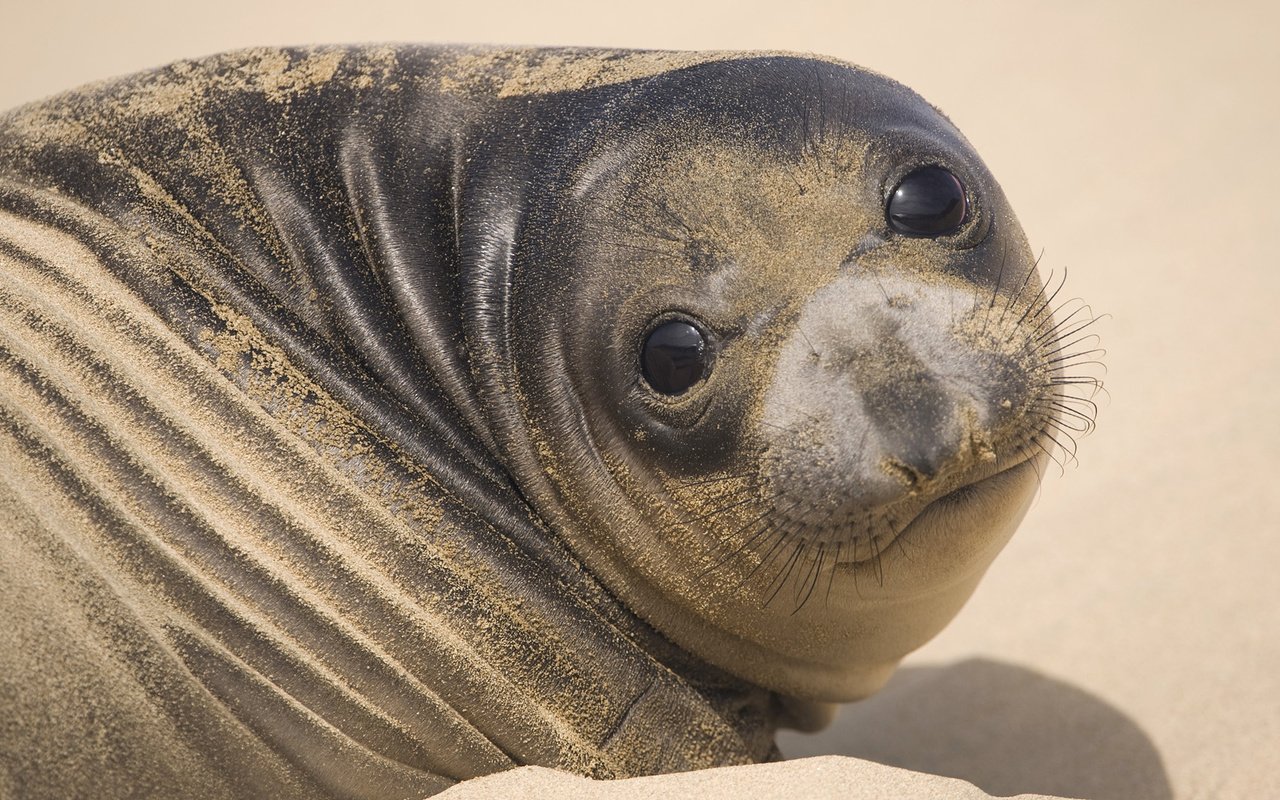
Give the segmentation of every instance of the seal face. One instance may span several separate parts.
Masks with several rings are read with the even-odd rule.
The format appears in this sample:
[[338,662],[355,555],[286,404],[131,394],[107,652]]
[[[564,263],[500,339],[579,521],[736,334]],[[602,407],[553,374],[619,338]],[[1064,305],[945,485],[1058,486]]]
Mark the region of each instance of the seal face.
[[[555,203],[554,217],[582,221],[569,227],[531,221],[545,241],[538,251],[536,289],[513,284],[515,362],[522,364],[521,427],[532,435],[543,504],[561,509],[576,552],[620,596],[683,646],[724,668],[790,696],[846,701],[874,691],[902,656],[930,637],[954,614],[1023,514],[1038,481],[1043,436],[1055,426],[1055,338],[1037,333],[1051,327],[1031,254],[997,185],[964,140],[938,113],[900,86],[858,69],[787,59],[725,62],[657,78],[611,112],[618,133],[582,159],[571,195]],[[576,311],[566,319],[540,314],[522,295]],[[662,357],[674,366],[655,381],[650,361]]]
[[[201,796],[410,796],[517,764],[545,764],[605,778],[769,759],[775,726],[816,724],[821,702],[866,696],[957,611],[1026,510],[1054,437],[1089,413],[1067,396],[1080,323],[1055,315],[1024,238],[995,181],[953,126],[904,86],[838,61],[788,55],[373,47],[244,51],[176,65],[20,108],[0,119],[0,507],[5,520],[0,605],[12,625],[0,641],[0,674],[22,698],[0,740],[14,756],[10,782],[58,792],[120,794],[145,786]],[[41,758],[70,741],[76,768],[46,770]]]

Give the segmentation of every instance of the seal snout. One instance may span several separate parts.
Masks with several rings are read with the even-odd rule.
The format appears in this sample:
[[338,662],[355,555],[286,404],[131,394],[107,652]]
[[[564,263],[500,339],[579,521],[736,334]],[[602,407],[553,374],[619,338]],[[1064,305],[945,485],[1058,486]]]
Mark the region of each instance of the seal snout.
[[764,405],[761,432],[767,443],[763,471],[781,510],[807,535],[816,538],[869,537],[888,520],[910,517],[924,505],[993,469],[997,451],[1028,404],[1030,379],[1015,359],[1001,353],[997,338],[968,335],[962,314],[973,306],[973,295],[951,285],[918,285],[904,279],[849,276],[836,281],[814,295],[802,311],[794,334],[783,346]]
[[949,392],[945,383],[897,334],[898,326],[886,320],[877,325],[879,340],[874,346],[859,348],[849,363],[849,381],[852,391],[859,393],[869,432],[868,441],[879,445],[882,451],[881,468],[887,473],[900,479],[913,490],[938,476],[957,450],[961,429],[957,417],[959,399]]

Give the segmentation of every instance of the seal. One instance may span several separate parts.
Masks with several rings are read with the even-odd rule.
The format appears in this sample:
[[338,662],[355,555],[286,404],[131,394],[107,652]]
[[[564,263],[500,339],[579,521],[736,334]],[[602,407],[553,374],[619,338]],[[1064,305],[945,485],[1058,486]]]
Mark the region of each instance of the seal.
[[864,697],[957,612],[1025,512],[1054,442],[1091,417],[1087,400],[1072,397],[1082,322],[1058,315],[1006,198],[970,146],[945,118],[903,85],[842,62],[797,55],[384,46],[242,51],[170,66],[61,95],[0,117],[0,570],[3,794],[409,797],[519,764],[539,764],[607,778],[773,759],[776,727],[821,725],[829,702]]

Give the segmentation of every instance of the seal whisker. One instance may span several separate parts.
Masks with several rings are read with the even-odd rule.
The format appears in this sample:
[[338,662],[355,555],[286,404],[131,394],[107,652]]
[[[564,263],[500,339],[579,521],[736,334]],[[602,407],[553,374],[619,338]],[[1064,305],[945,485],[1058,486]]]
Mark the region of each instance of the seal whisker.
[[1045,357],[1055,356],[1089,341],[1091,339],[1095,340],[1095,344],[1100,344],[1100,337],[1095,333],[1089,333],[1073,340],[1062,343],[1052,349],[1046,350],[1041,354]]
[[[1064,336],[1069,336],[1088,327],[1096,319],[1093,315],[1091,306],[1079,298],[1071,298],[1044,314],[1027,335],[1037,342]],[[1077,319],[1078,315],[1089,313],[1089,318],[1083,322]],[[1068,313],[1064,313],[1074,303],[1081,303]]]
[[[686,516],[685,522],[694,522],[703,521],[750,502],[756,497],[753,491],[751,494],[744,498],[727,505],[716,508],[709,512],[693,516]],[[727,496],[736,496],[746,490],[740,490],[727,494]]]
[[1030,464],[1037,477],[1037,491],[1043,482],[1043,475],[1041,471],[1034,452],[1025,446],[1019,446],[1018,451],[1024,454],[1026,459]]
[[1029,300],[1027,306],[1015,324],[1014,328],[1020,328],[1029,318],[1034,320],[1039,312],[1033,313],[1040,301],[1045,295],[1047,288],[1052,281],[1054,276],[1054,271],[1051,269],[1047,279],[1042,283],[1037,291]]
[[983,325],[980,335],[985,335],[994,308],[999,295],[999,290],[1002,283],[1007,260],[1008,250],[1007,245],[1002,250],[999,270],[997,278],[992,289],[991,298],[984,316]]
[[972,302],[968,314],[971,318],[977,315],[983,299],[983,295],[977,292],[972,292]]
[[[860,599],[865,599],[859,582],[859,571],[856,567],[850,572],[856,596]],[[851,560],[856,565],[858,561],[858,540],[855,538],[851,544],[853,552]]]
[[1031,277],[1037,273],[1037,267],[1044,253],[1043,248],[1040,254],[1025,272],[1023,280],[1016,293],[1009,296],[1006,302],[999,321],[998,326],[1003,324],[1006,315],[1016,301],[1020,299],[1027,286],[1029,285]]
[[[788,539],[787,532],[795,527],[795,522],[781,528],[774,527],[769,529],[769,535],[764,539],[764,543],[773,541],[768,550],[761,556],[761,560],[750,570],[743,582],[744,584],[760,570],[770,564],[786,543]],[[772,580],[766,587],[772,584]]]
[[779,548],[785,543],[786,538],[782,530],[766,526],[765,530],[768,534],[761,543],[761,546],[770,542],[769,548],[760,557],[760,561],[747,572],[738,585],[739,590],[743,587],[766,565],[771,562]]
[[1104,382],[1100,379],[1096,377],[1087,375],[1065,375],[1061,376],[1056,376],[1048,381],[1044,386],[1089,386],[1093,388],[1089,398],[1096,396],[1098,392],[1106,393]]
[[1041,450],[1054,463],[1059,467],[1060,473],[1060,478],[1065,477],[1065,465],[1064,461],[1056,456],[1054,452],[1044,446],[1041,440],[1045,438],[1051,438],[1042,433],[1033,440],[1033,444]]
[[873,266],[867,270],[875,282],[885,300],[886,306],[890,306],[892,302],[886,288],[884,286],[878,271]]
[[813,136],[810,125],[810,107],[806,104],[802,104],[799,110],[799,117],[801,124],[800,156],[803,156],[817,148],[812,148]]
[[1106,350],[1102,348],[1094,348],[1089,350],[1070,354],[1046,361],[1046,364],[1051,366],[1059,364],[1063,367],[1075,368],[1086,366],[1095,366],[1107,373],[1107,368],[1104,363],[1096,359],[1092,359],[1071,363],[1067,363],[1074,359],[1094,355],[1106,355]]
[[809,577],[806,577],[806,582],[808,586],[803,598],[799,600],[798,604],[795,609],[791,612],[793,616],[806,606],[811,598],[820,578],[825,556],[825,543],[819,542],[817,548],[817,553],[816,562],[813,567]]
[[1068,451],[1074,457],[1078,448],[1078,443],[1075,437],[1075,431],[1065,425],[1063,421],[1056,415],[1049,415],[1045,421],[1046,428],[1050,428],[1062,434],[1072,444]]
[[[702,573],[703,577],[722,566],[731,559],[750,547],[754,541],[772,529],[772,520],[768,518],[776,512],[772,507],[767,509],[741,525],[725,538],[731,540],[748,529],[755,528],[755,532],[740,544],[727,552],[722,558]],[[780,513],[787,514],[801,503],[798,499]]]
[[[1075,443],[1073,438],[1068,434],[1053,424],[1052,419],[1046,421],[1046,427],[1042,434],[1043,437],[1053,442],[1064,455],[1064,460],[1060,464],[1064,469],[1067,461],[1078,467],[1078,460],[1075,453]],[[1068,448],[1055,436],[1047,430],[1051,427],[1064,434],[1065,438],[1072,442],[1072,447]]]
[[1069,275],[1069,269],[1064,266],[1058,285],[1054,290],[1045,297],[1042,308],[1034,313],[1032,317],[1034,319],[1041,317],[1040,315],[1051,316],[1056,309],[1053,304],[1064,287]]
[[830,595],[838,566],[843,546],[842,542],[838,540],[835,543],[835,552],[832,559],[831,565],[828,571],[828,577],[826,589],[824,595],[824,606],[829,606]]
[[694,230],[683,217],[672,208],[670,203],[667,199],[663,198],[655,201],[655,207],[665,216],[684,232],[686,239],[694,237]]
[[1078,309],[1065,318],[1046,317],[1046,320],[1055,319],[1055,324],[1047,328],[1038,328],[1028,333],[1027,340],[1033,343],[1033,349],[1040,350],[1057,345],[1064,340],[1074,337],[1087,329],[1093,324],[1093,320],[1083,320],[1075,319],[1076,315],[1084,309]]
[[678,482],[674,485],[679,488],[684,488],[692,486],[703,485],[752,477],[757,474],[753,471],[746,471],[746,472],[702,478],[693,480]]
[[770,586],[774,587],[763,604],[766,609],[774,600],[790,578],[795,567],[806,546],[806,542],[800,541],[794,544],[791,556],[785,561],[773,580],[765,586],[767,591]]
[[[1095,410],[1099,408],[1098,404],[1092,398],[1097,395],[1095,390],[1103,384],[1100,379],[1092,378],[1085,380],[1080,376],[1075,376],[1068,380],[1060,382],[1046,382],[1039,387],[1050,390],[1049,394],[1056,397],[1092,406]],[[1091,387],[1088,397],[1081,395],[1079,387]]]
[[897,517],[887,515],[886,518],[891,530],[896,532],[892,540],[904,557],[910,563],[914,563],[914,556],[907,550],[907,537],[901,536],[905,531],[905,527],[901,523],[901,519]]
[[[763,420],[759,420],[759,424],[789,433],[793,436],[799,437],[800,433],[792,428]],[[776,444],[775,442],[770,442],[770,447]]]
[[[1083,434],[1091,431],[1094,424],[1094,417],[1078,410],[1065,405],[1051,397],[1046,397],[1029,407],[1039,409],[1056,409],[1058,413],[1064,414],[1071,418],[1076,419],[1084,423],[1086,427],[1080,430],[1071,427],[1074,432]],[[1044,412],[1048,415],[1055,412]]]
[[1090,399],[1062,392],[1054,392],[1052,396],[1065,403],[1077,403],[1090,409],[1089,415],[1095,419],[1099,411],[1099,407],[1097,403]]
[[[1099,319],[1100,315],[1093,314],[1093,305],[1078,297],[1073,297],[1064,301],[1053,308],[1043,317],[1033,330],[1034,333],[1044,330],[1044,325],[1050,320],[1054,320],[1054,324],[1046,330],[1052,331],[1061,329],[1070,323],[1077,315],[1088,312],[1090,320]],[[1070,314],[1063,313],[1070,309]]]
[[798,611],[800,606],[807,602],[808,596],[802,601],[800,595],[807,590],[810,595],[813,587],[811,580],[816,581],[817,571],[821,565],[826,544],[824,540],[816,540],[811,548],[812,556],[808,560],[808,565],[803,573],[803,577],[796,584],[793,599],[800,605],[794,610]]
[[1039,400],[1041,406],[1052,403],[1061,403],[1067,407],[1063,409],[1064,413],[1069,409],[1087,419],[1096,420],[1098,413],[1098,405],[1089,399],[1055,390],[1044,395]]
[[675,250],[664,250],[652,247],[647,247],[629,242],[623,242],[601,238],[600,242],[605,245],[622,249],[642,252],[667,258],[672,258],[679,255]]
[[1091,316],[1086,322],[1073,321],[1078,314],[1086,312],[1092,313],[1091,306],[1086,304],[1074,309],[1068,316],[1057,319],[1054,325],[1042,330],[1045,321],[1056,318],[1050,315],[1028,334],[1033,337],[1037,343],[1056,336],[1060,338],[1074,335],[1080,331],[1084,330],[1096,322],[1098,318]]
[[1034,320],[1039,319],[1043,316],[1049,319],[1053,318],[1051,313],[1046,313],[1065,284],[1067,276],[1067,270],[1064,266],[1058,287],[1051,293],[1047,293],[1048,285],[1054,275],[1051,271],[1049,280],[1042,287],[1037,297],[1042,299],[1038,301],[1035,297],[1018,322],[1019,328],[1027,319]]
[[814,346],[812,342],[797,321],[795,329],[804,340],[810,351],[811,355],[818,359],[821,359],[821,354]]
[[1050,402],[1050,406],[1057,409],[1071,418],[1083,422],[1085,427],[1080,429],[1071,428],[1075,433],[1087,433],[1093,429],[1095,425],[1095,417],[1084,413],[1055,400]]
[[[672,208],[670,202],[665,198],[657,197],[646,188],[634,186],[631,189],[632,196],[642,201],[652,208],[672,226],[671,231],[660,231],[656,228],[648,228],[647,234],[664,240],[683,245],[687,243],[694,235],[694,230],[679,213]],[[622,219],[635,219],[634,211],[623,215]]]
[[[1013,446],[1014,451],[1018,458],[1014,465],[1025,463],[1028,464],[1036,476],[1035,493],[1033,497],[1033,502],[1038,501],[1043,483],[1044,476],[1037,462],[1036,453],[1030,449],[1030,443],[1024,442]],[[1002,470],[1008,467],[1001,467]]]
[[873,535],[868,539],[869,545],[872,551],[872,557],[873,573],[876,577],[877,585],[883,587],[884,583],[884,572],[881,554],[877,537]]
[[[751,535],[729,553],[729,557],[735,555],[750,545],[754,539],[761,535],[773,525],[772,517],[777,515],[776,509],[771,504],[767,508],[741,525],[724,538],[731,539],[750,529],[756,530]],[[785,513],[795,508],[801,502],[798,500],[788,507]]]
[[1044,386],[1064,386],[1087,385],[1099,389],[1103,388],[1103,381],[1093,376],[1085,375],[1063,375],[1061,376],[1055,376],[1045,383]]
[[1058,417],[1059,412],[1055,410],[1051,412],[1040,412],[1044,415],[1043,424],[1047,427],[1051,421],[1055,424],[1055,429],[1067,436],[1070,436],[1074,446],[1076,436],[1081,436],[1086,435],[1092,431],[1092,423],[1079,424],[1069,424]]
[[[667,251],[658,251],[667,256],[678,255],[689,240],[691,235],[686,229],[678,232],[659,227],[651,221],[639,221],[628,209],[618,209],[620,221],[609,220],[607,221],[599,220],[589,223],[584,227],[600,236],[604,232],[614,232],[624,236],[645,238],[680,246]],[[615,240],[611,244],[622,246],[627,246]],[[646,202],[653,203],[651,199],[643,197]]]
[[[749,529],[756,530],[746,540],[735,547],[728,549],[725,542],[718,543],[718,548],[726,550],[716,561],[699,573],[699,578],[703,578],[722,567],[749,547],[751,542],[768,530],[770,526],[769,520],[765,519],[768,515],[767,510],[738,528],[726,538],[730,539]],[[745,579],[737,584],[739,589],[745,583]]]

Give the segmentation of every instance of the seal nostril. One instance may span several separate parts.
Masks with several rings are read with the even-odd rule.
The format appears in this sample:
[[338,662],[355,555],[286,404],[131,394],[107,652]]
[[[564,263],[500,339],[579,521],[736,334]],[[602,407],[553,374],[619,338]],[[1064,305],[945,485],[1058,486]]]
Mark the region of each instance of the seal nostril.
[[892,458],[887,458],[882,463],[882,468],[913,492],[918,489],[920,484],[932,476],[924,474],[914,466]]
[[902,478],[904,470],[912,473],[908,485],[935,478],[955,455],[959,445],[959,427],[956,423],[956,403],[941,379],[897,342],[886,342],[868,359],[860,359],[855,371],[865,410],[880,444],[883,462],[896,465],[895,477]]
[[900,479],[911,489],[916,489],[919,485],[934,479],[941,473],[943,466],[954,454],[941,448],[926,448],[912,447],[908,444],[888,456],[884,463],[885,469]]

